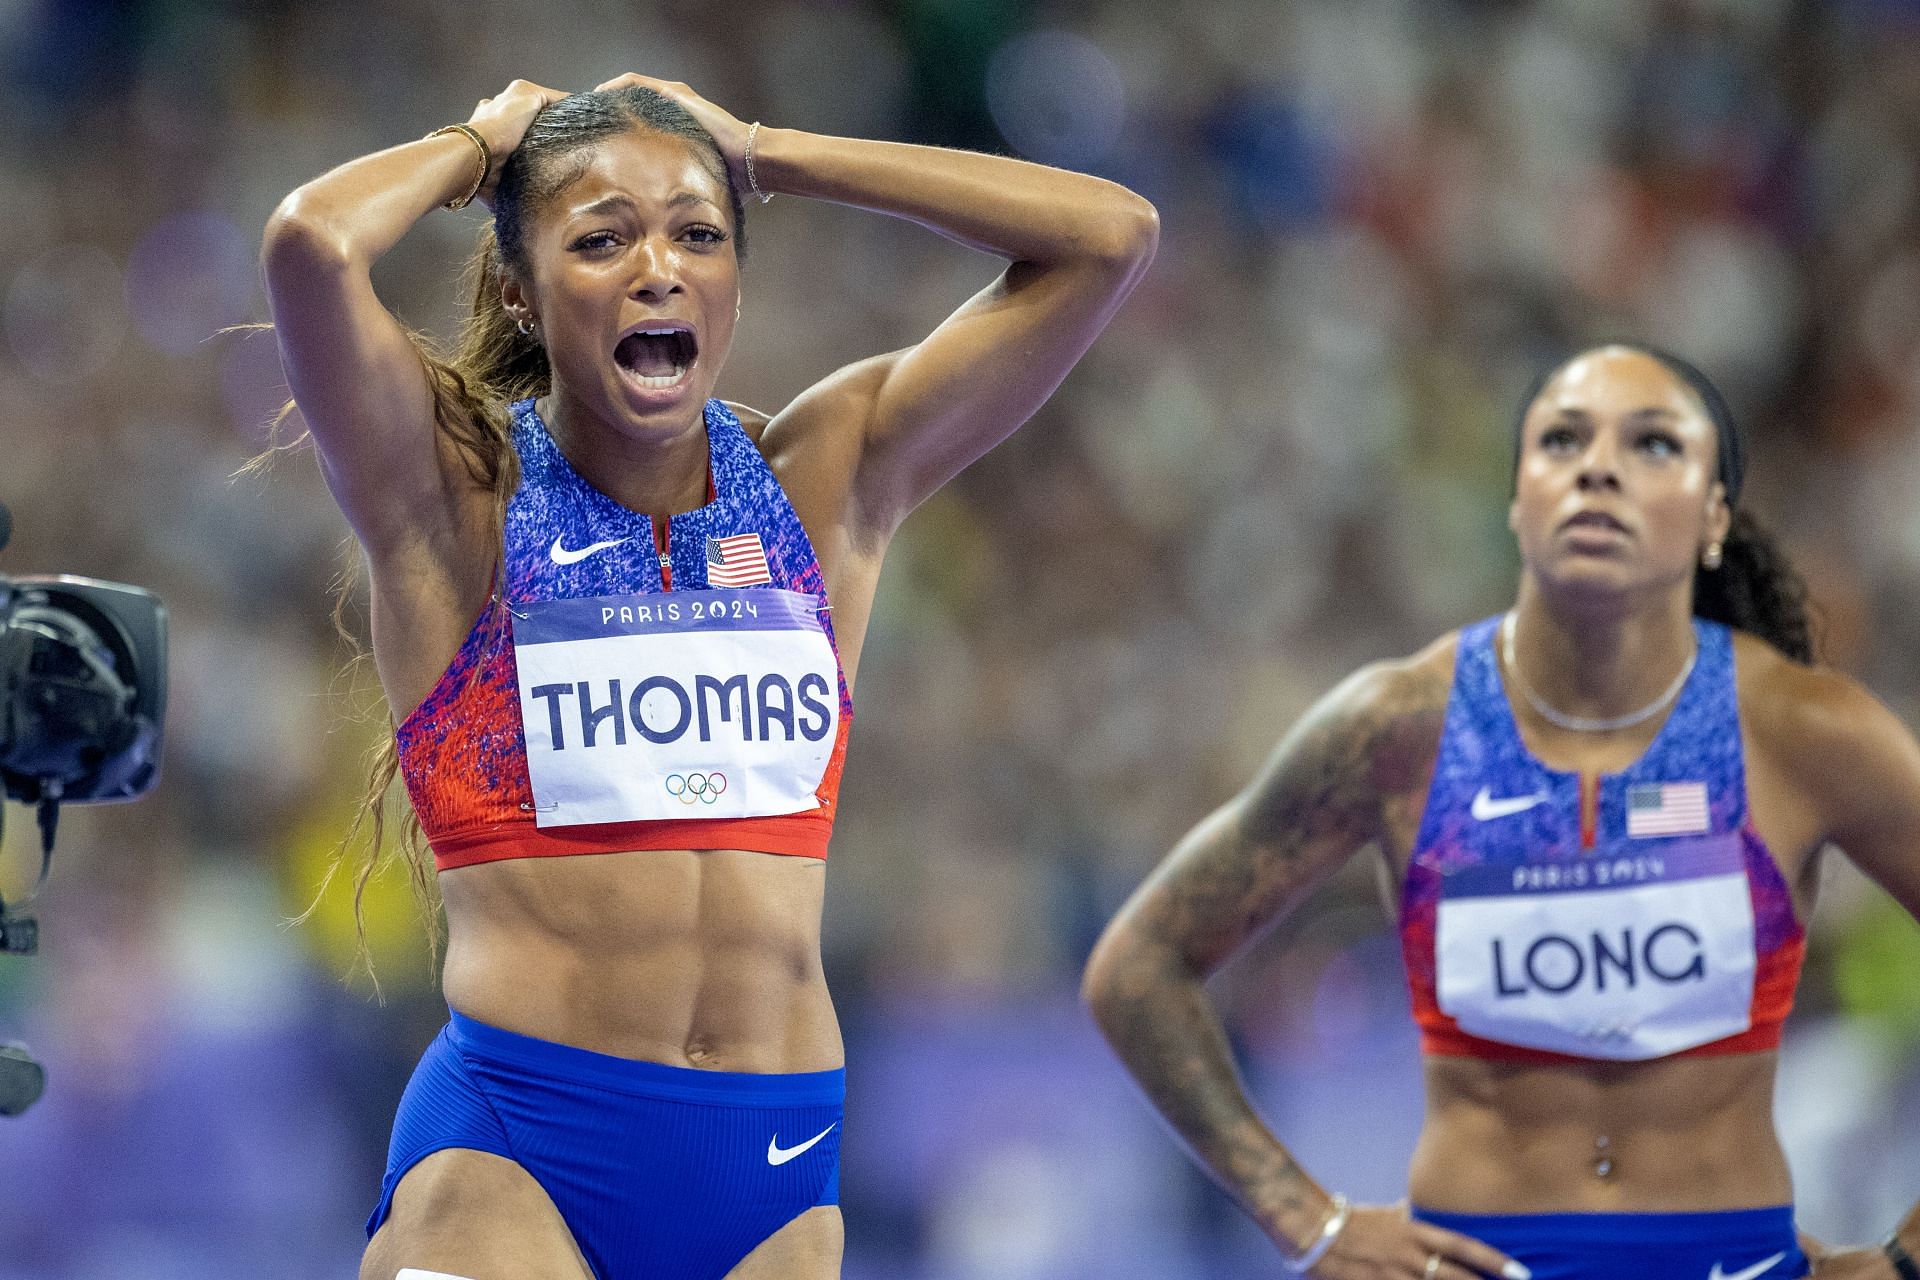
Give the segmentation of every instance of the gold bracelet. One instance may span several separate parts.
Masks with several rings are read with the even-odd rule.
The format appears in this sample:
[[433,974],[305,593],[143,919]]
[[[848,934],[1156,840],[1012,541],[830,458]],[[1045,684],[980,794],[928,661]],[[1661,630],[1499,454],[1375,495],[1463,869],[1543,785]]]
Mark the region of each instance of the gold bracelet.
[[753,161],[753,143],[760,125],[760,121],[755,121],[749,126],[746,142],[743,149],[745,169],[751,191],[761,204],[766,204],[773,198],[772,194],[763,192],[758,184]]
[[465,208],[481,190],[489,174],[491,165],[491,155],[489,147],[476,129],[465,123],[446,125],[424,136],[428,139],[450,133],[460,133],[472,141],[478,151],[479,163],[474,179],[464,194],[443,204],[443,208],[456,211]]

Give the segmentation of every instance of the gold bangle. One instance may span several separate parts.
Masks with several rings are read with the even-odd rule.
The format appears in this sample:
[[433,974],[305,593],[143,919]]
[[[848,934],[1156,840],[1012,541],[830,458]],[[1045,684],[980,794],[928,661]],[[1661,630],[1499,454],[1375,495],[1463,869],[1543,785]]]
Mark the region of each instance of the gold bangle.
[[749,127],[743,152],[744,156],[744,165],[751,192],[763,205],[771,201],[773,194],[763,192],[758,184],[753,161],[753,144],[761,123],[756,120]]
[[491,155],[489,147],[476,129],[465,123],[446,125],[424,136],[428,139],[450,133],[459,133],[468,138],[475,146],[478,152],[479,163],[473,181],[464,194],[443,204],[443,208],[456,211],[465,208],[475,197],[484,185],[491,169]]

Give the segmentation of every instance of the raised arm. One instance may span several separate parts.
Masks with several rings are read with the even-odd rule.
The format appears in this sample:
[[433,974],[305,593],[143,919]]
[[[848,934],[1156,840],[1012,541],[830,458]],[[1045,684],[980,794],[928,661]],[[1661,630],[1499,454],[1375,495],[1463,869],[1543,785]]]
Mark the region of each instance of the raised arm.
[[745,165],[749,126],[680,85],[632,74],[610,84],[639,83],[679,100],[715,136],[741,189],[817,198],[899,217],[1009,261],[1001,276],[914,346],[862,361],[823,381],[770,423],[763,446],[772,457],[790,443],[782,434],[853,430],[858,433],[850,508],[872,527],[886,533],[913,507],[1030,417],[1077,362],[1146,270],[1157,246],[1158,216],[1148,201],[1109,181],[1013,159],[906,144],[849,139],[764,127],[753,130],[751,182]]
[[[371,267],[428,212],[469,192],[480,163],[479,149],[465,134],[450,132],[403,144],[347,163],[294,190],[275,210],[264,233],[262,258],[276,331],[290,388],[318,449],[328,484],[376,565],[391,548],[452,512],[459,460],[446,457],[433,426],[433,400],[422,359],[402,325],[379,300],[372,285]],[[517,80],[500,97],[483,100],[468,123],[487,145],[489,183],[541,107],[563,95]]]
[[[1122,908],[1093,951],[1082,988],[1093,1015],[1121,1060],[1194,1156],[1290,1259],[1314,1247],[1334,1214],[1334,1201],[1294,1160],[1253,1109],[1235,1067],[1223,1027],[1203,988],[1207,978],[1289,912],[1326,876],[1384,835],[1395,806],[1418,802],[1439,738],[1447,691],[1445,674],[1419,661],[1365,668],[1322,699],[1281,741],[1260,776],[1193,830]],[[1510,1262],[1503,1255],[1463,1236],[1407,1220],[1397,1209],[1358,1209],[1311,1274],[1336,1280],[1423,1275],[1429,1254],[1497,1276]]]

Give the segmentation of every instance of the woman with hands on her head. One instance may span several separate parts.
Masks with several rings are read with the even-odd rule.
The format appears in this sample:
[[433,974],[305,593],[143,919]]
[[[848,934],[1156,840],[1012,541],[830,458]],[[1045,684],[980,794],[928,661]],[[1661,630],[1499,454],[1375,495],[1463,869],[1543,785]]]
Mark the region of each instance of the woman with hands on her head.
[[[1614,344],[1580,354],[1549,373],[1522,404],[1510,517],[1524,568],[1511,611],[1445,636],[1413,658],[1366,667],[1327,695],[1284,736],[1262,774],[1188,836],[1120,911],[1091,957],[1084,990],[1108,1039],[1179,1136],[1302,1272],[1326,1280],[1619,1280],[1766,1280],[1802,1276],[1919,1280],[1920,1208],[1880,1248],[1830,1252],[1795,1234],[1790,1176],[1771,1119],[1778,1041],[1793,996],[1824,846],[1835,844],[1910,911],[1920,912],[1920,752],[1908,730],[1856,683],[1813,664],[1802,585],[1737,501],[1746,460],[1734,419],[1707,379],[1681,359],[1645,348]],[[1202,983],[1342,863],[1372,847],[1386,859],[1422,1048],[1428,1113],[1410,1166],[1411,1209],[1351,1206],[1310,1179],[1250,1108]]]
[[[452,1020],[424,1057],[401,1103],[362,1280],[440,1274],[475,1280],[817,1278],[838,1276],[842,1046],[818,955],[824,872],[859,655],[885,548],[906,513],[1028,418],[1078,360],[1146,269],[1158,238],[1153,207],[1111,182],[1002,158],[743,124],[684,85],[630,74],[573,97],[518,80],[462,124],[343,165],[290,194],[267,226],[263,260],[292,391],[370,569],[374,657],[398,730],[375,794],[399,771],[433,852],[449,928],[443,980]],[[712,398],[739,316],[742,193],[814,197],[907,219],[1009,261],[1001,275],[918,343],[838,369],[771,417]],[[424,215],[478,197],[494,214],[477,256],[473,310],[451,359],[419,345],[374,295],[370,267]]]

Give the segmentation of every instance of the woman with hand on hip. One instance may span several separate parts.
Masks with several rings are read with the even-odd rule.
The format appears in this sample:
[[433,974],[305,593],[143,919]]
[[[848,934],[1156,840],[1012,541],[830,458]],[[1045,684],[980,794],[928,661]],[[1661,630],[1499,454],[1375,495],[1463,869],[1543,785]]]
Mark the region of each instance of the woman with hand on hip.
[[[1740,435],[1720,396],[1690,364],[1646,348],[1607,345],[1553,369],[1522,405],[1510,519],[1524,567],[1511,611],[1446,636],[1413,658],[1366,667],[1329,694],[1284,737],[1262,775],[1190,834],[1120,912],[1091,957],[1084,990],[1109,1041],[1181,1138],[1301,1271],[1324,1280],[1504,1276],[1545,1280],[1766,1280],[1810,1274],[1920,1280],[1906,1252],[1920,1249],[1920,1209],[1883,1248],[1830,1253],[1795,1237],[1789,1174],[1771,1119],[1777,1043],[1796,983],[1823,847],[1834,843],[1911,911],[1920,911],[1920,752],[1906,728],[1854,682],[1813,665],[1801,588],[1764,534],[1736,506],[1745,464]],[[1428,1111],[1410,1168],[1411,1211],[1353,1206],[1316,1185],[1252,1112],[1201,983],[1344,861],[1377,847],[1399,888],[1399,926],[1422,1048]]]
[[[571,97],[519,80],[462,124],[341,166],[290,194],[266,228],[264,256],[276,327],[293,394],[370,568],[374,659],[398,726],[387,774],[401,773],[433,854],[449,926],[443,986],[453,1014],[402,1099],[362,1280],[436,1274],[487,1280],[837,1277],[842,1045],[818,955],[824,864],[852,708],[851,692],[883,553],[906,513],[1032,415],[1084,352],[1149,265],[1158,235],[1153,207],[1113,183],[1008,159],[746,125],[681,84],[630,75]],[[1000,276],[918,343],[838,369],[771,417],[713,399],[739,314],[742,193],[814,197],[907,219],[1009,261]],[[437,206],[489,201],[471,316],[451,359],[419,346],[374,294],[371,265]]]

